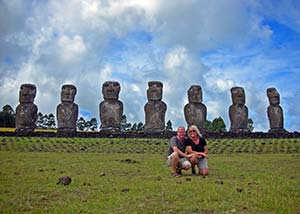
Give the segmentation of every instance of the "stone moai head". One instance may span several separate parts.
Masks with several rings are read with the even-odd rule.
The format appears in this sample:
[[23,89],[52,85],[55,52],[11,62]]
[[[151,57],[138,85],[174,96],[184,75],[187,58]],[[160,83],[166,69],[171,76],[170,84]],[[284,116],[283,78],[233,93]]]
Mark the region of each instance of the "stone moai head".
[[269,101],[270,105],[274,105],[273,106],[281,104],[280,103],[280,96],[277,90],[275,89],[277,88],[268,88],[266,92],[267,92],[267,94]]
[[231,95],[233,104],[242,105],[246,104],[245,103],[245,93],[243,88],[241,87],[234,87],[229,91],[231,91]]
[[33,103],[34,101],[34,99],[36,95],[36,86],[32,84],[23,84],[20,86],[19,97],[19,102],[22,104],[29,103]]
[[150,81],[148,82],[148,86],[149,88],[147,90],[147,97],[148,101],[161,101],[162,99],[163,86],[162,82],[156,81]]
[[202,89],[200,85],[193,85],[189,88],[188,93],[188,99],[189,103],[201,103],[202,101]]
[[105,100],[118,100],[120,89],[120,84],[118,82],[114,81],[107,81],[105,82],[104,82],[102,86],[102,90],[103,96]]
[[77,90],[75,86],[74,85],[70,85],[66,84],[68,85],[63,85],[61,89],[61,102],[69,102],[73,103],[75,98],[75,96],[77,92]]

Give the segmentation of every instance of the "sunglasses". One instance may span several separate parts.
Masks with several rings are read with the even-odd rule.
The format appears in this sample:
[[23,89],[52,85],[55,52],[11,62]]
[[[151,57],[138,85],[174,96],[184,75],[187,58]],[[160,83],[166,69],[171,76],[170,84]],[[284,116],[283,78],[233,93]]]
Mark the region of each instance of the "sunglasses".
[[190,130],[189,133],[196,132],[195,130]]

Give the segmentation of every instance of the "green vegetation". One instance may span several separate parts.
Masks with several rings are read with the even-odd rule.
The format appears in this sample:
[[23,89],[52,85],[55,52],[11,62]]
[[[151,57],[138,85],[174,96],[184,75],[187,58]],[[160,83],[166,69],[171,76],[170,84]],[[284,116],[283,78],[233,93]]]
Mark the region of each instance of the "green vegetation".
[[[99,139],[85,138],[44,138],[22,137],[0,137],[0,207],[1,213],[285,213],[300,213],[300,154],[299,149],[300,139],[222,139],[208,140],[210,151],[209,161],[210,175],[206,177],[190,176],[190,172],[183,172],[183,176],[179,178],[172,177],[170,171],[165,162],[165,155],[168,144],[168,139],[125,139],[103,138]],[[56,181],[63,175],[68,175],[73,179],[69,186],[56,185]]]
[[36,125],[37,129],[54,129],[56,127],[55,118],[54,114],[51,113],[47,115],[48,114],[42,114],[40,111],[37,116]]
[[6,105],[2,107],[2,111],[0,111],[0,127],[11,127],[9,128],[15,127],[15,113],[13,108],[10,105]]
[[208,120],[206,120],[205,125],[207,131],[218,132],[225,132],[226,130],[226,126],[224,120],[223,121],[222,117],[214,118],[212,122]]
[[[165,154],[169,144],[169,139],[148,139],[142,138],[138,139],[134,138],[117,138],[54,138],[32,137],[0,137],[0,151],[36,152],[78,152],[101,153],[136,153]],[[280,154],[284,153],[289,154],[295,153],[299,155],[300,139],[208,139],[209,153],[212,154],[219,154],[223,153],[227,154],[236,153],[262,154],[267,153]]]

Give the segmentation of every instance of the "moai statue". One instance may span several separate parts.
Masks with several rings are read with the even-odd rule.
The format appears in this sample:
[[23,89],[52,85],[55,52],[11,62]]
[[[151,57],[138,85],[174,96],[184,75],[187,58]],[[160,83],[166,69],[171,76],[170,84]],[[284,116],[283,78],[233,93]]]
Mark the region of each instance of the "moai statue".
[[37,114],[38,108],[34,103],[34,99],[36,95],[36,86],[32,84],[22,84],[20,88],[19,95],[19,100],[20,104],[17,106],[16,111],[16,132],[34,132],[36,125],[35,123],[37,119]]
[[107,81],[103,83],[102,87],[102,91],[104,99],[105,100],[101,102],[99,106],[100,114],[101,126],[101,130],[106,131],[112,131],[110,132],[120,131],[121,125],[121,121],[123,113],[123,104],[122,102],[118,100],[119,96],[120,88],[121,90],[120,85],[118,82],[114,81]]
[[269,120],[270,128],[269,132],[285,132],[284,125],[283,111],[280,105],[280,96],[276,88],[268,88],[267,91],[266,90],[270,105],[268,106],[267,111],[268,118]]
[[245,93],[243,88],[241,87],[235,87],[231,88],[231,95],[233,104],[229,107],[229,116],[231,124],[229,132],[248,132],[247,126],[248,124],[248,109],[246,105],[245,104]]
[[77,90],[75,86],[74,85],[70,85],[66,84],[68,85],[63,85],[61,89],[61,102],[57,107],[57,112],[56,110],[57,116],[58,128],[58,132],[76,132],[76,125],[78,117],[78,106],[74,101]]
[[200,85],[192,85],[189,89],[187,93],[188,93],[188,99],[189,103],[185,105],[184,110],[185,119],[188,125],[188,127],[192,125],[196,125],[199,129],[201,133],[205,133],[205,123],[207,115],[207,110],[206,106],[202,103],[202,89]]
[[147,97],[148,101],[145,105],[144,107],[145,115],[145,132],[163,132],[165,129],[165,115],[167,108],[167,106],[162,100],[163,85],[161,82],[157,81],[150,81],[149,83],[148,81]]

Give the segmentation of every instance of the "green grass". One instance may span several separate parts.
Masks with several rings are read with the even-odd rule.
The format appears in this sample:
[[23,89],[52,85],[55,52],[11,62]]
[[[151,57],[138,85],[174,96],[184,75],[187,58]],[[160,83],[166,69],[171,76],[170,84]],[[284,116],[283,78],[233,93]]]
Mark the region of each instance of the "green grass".
[[[210,174],[206,177],[190,176],[190,172],[183,172],[183,176],[179,178],[172,177],[170,171],[165,162],[165,153],[168,146],[168,140],[150,139],[107,139],[54,138],[0,137],[0,213],[285,213],[300,213],[300,155],[299,151],[300,139],[266,139],[256,140],[237,139],[207,140],[211,152],[209,159]],[[57,179],[64,175],[70,175],[73,182],[68,186],[56,185]]]
[[[38,152],[67,152],[69,153],[76,152],[85,153],[83,152],[96,153],[134,153],[141,154],[146,153],[165,154],[169,144],[169,139],[147,139],[143,138],[139,139],[130,138],[126,139],[117,138],[54,138],[32,137],[0,137],[0,151]],[[225,154],[238,153],[261,154],[269,153],[276,154],[280,154],[284,153],[289,154],[300,154],[300,139],[208,139],[207,141],[209,148],[210,154]]]

